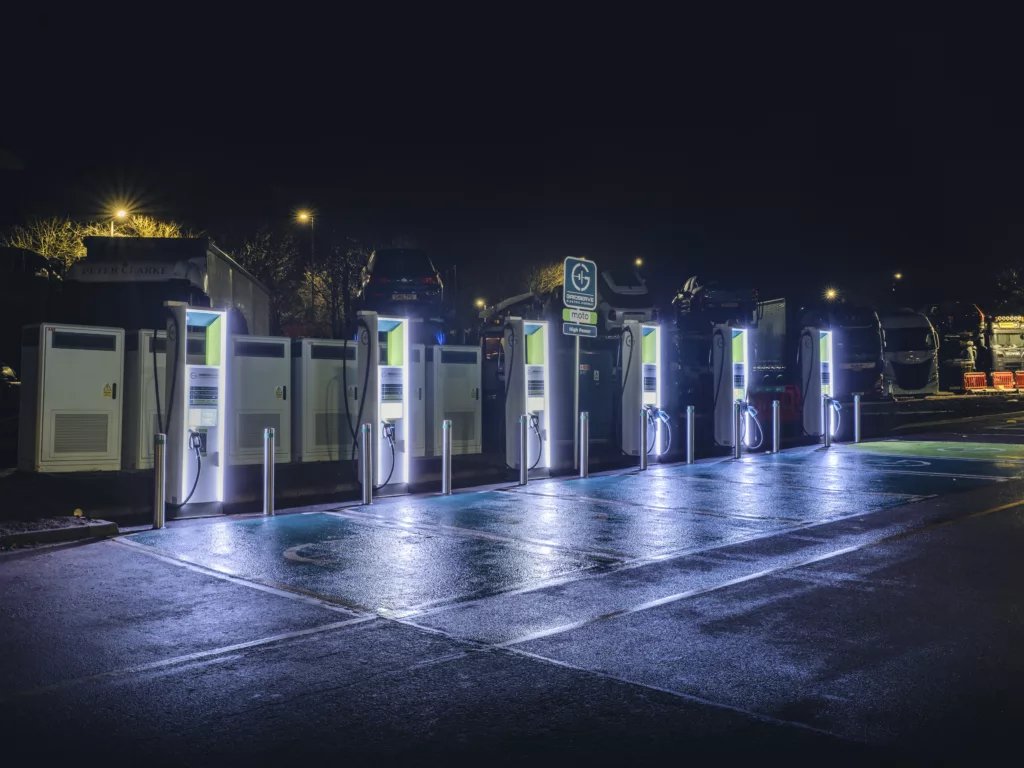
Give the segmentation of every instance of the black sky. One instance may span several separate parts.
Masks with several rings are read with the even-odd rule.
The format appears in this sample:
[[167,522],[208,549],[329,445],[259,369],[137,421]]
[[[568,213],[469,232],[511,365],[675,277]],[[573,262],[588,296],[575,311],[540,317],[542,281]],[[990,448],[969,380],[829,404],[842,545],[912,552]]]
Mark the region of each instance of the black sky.
[[986,290],[988,265],[1018,258],[1024,243],[1019,72],[1015,47],[985,34],[967,39],[950,28],[937,31],[922,22],[891,29],[879,24],[867,31],[834,22],[822,31],[792,30],[784,36],[762,34],[755,28],[720,44],[690,31],[677,49],[639,44],[640,56],[610,45],[602,61],[568,56],[556,73],[525,59],[508,62],[499,76],[481,73],[449,89],[436,82],[403,82],[403,96],[392,95],[388,72],[369,77],[359,92],[375,91],[371,106],[343,98],[343,82],[326,80],[307,93],[234,106],[221,97],[168,109],[155,104],[107,111],[84,108],[73,122],[35,124],[32,131],[0,141],[24,167],[0,172],[0,226],[38,215],[95,216],[111,197],[130,195],[147,211],[213,234],[287,222],[296,206],[313,206],[323,222],[381,241],[397,234],[422,242],[441,265],[458,264],[470,285],[494,294],[513,282],[524,266],[584,253],[612,265],[642,254],[659,286],[669,290],[691,273],[722,271],[753,274],[764,286],[793,280],[809,286],[886,282],[893,269],[902,270],[924,300]]

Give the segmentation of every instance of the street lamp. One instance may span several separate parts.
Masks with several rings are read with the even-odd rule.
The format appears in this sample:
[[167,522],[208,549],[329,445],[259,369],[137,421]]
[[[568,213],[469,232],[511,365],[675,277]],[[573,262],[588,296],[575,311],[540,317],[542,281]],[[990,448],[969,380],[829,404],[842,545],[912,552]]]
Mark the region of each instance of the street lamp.
[[826,289],[824,293],[826,300],[831,301],[835,301],[838,295],[837,289],[831,287]]
[[901,280],[903,276],[901,272],[895,272],[892,277],[892,292],[895,293],[896,287],[896,283]]
[[129,214],[125,209],[121,208],[116,210],[113,216],[110,221],[110,235],[112,238],[115,234],[114,227],[114,218],[118,218],[123,219]]
[[315,261],[315,218],[312,212],[304,210],[300,210],[297,214],[296,218],[301,223],[309,222],[311,235],[310,238],[311,254],[310,261],[310,276],[309,280],[310,288],[310,303],[311,315],[315,315],[314,281]]
[[636,257],[634,261],[635,266],[638,268],[642,266],[643,264],[643,259],[640,257]]
[[486,302],[483,298],[479,298],[475,300],[475,306],[479,309],[484,309],[486,306]]

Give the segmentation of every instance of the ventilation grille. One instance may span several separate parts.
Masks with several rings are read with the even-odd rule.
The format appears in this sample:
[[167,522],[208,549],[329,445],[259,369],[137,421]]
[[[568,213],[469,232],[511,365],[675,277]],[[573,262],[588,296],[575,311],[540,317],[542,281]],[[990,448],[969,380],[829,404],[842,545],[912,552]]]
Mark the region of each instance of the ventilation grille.
[[[314,442],[317,447],[339,446],[351,450],[352,438],[345,423],[346,414],[338,412],[321,412],[315,412],[314,437]],[[340,458],[348,458],[347,455]]]
[[64,413],[55,415],[54,428],[54,454],[107,454],[109,414],[84,414]]
[[245,450],[262,449],[264,440],[264,432],[267,427],[275,429],[276,439],[280,440],[280,429],[281,413],[239,413],[237,427],[237,445],[239,450]]
[[471,442],[475,440],[475,414],[471,411],[444,411],[444,420],[451,420],[452,424],[452,438],[453,442]]

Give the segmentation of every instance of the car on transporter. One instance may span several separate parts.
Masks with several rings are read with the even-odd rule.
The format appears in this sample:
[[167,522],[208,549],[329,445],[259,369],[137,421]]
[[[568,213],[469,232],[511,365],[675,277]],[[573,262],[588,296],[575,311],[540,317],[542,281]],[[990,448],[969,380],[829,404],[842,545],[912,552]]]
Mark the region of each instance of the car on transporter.
[[440,323],[444,320],[443,285],[440,275],[425,250],[405,248],[388,248],[374,250],[361,272],[359,297],[363,309],[386,315],[393,315]]
[[613,269],[601,271],[598,286],[598,317],[601,324],[602,335],[612,336],[620,334],[626,320],[634,320],[642,323],[651,322],[657,319],[657,311],[645,280],[636,270]]

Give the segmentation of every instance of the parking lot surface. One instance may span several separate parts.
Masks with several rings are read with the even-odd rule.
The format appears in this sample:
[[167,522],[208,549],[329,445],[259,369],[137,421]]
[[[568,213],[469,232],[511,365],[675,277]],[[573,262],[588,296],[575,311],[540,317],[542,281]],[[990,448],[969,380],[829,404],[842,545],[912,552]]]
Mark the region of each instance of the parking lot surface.
[[121,761],[156,753],[171,761],[240,763],[305,755],[530,754],[558,759],[585,754],[610,760],[652,752],[725,755],[783,753],[857,760],[874,753],[921,757],[994,752],[1010,741],[1024,698],[1018,649],[1024,637],[1020,547],[1024,544],[1024,464],[1015,450],[969,450],[971,444],[882,442],[681,465],[435,496],[389,498],[364,506],[328,506],[280,516],[188,521],[102,543],[0,559],[0,610],[9,629],[1,640],[0,712],[39,756],[64,755],[83,749]]

